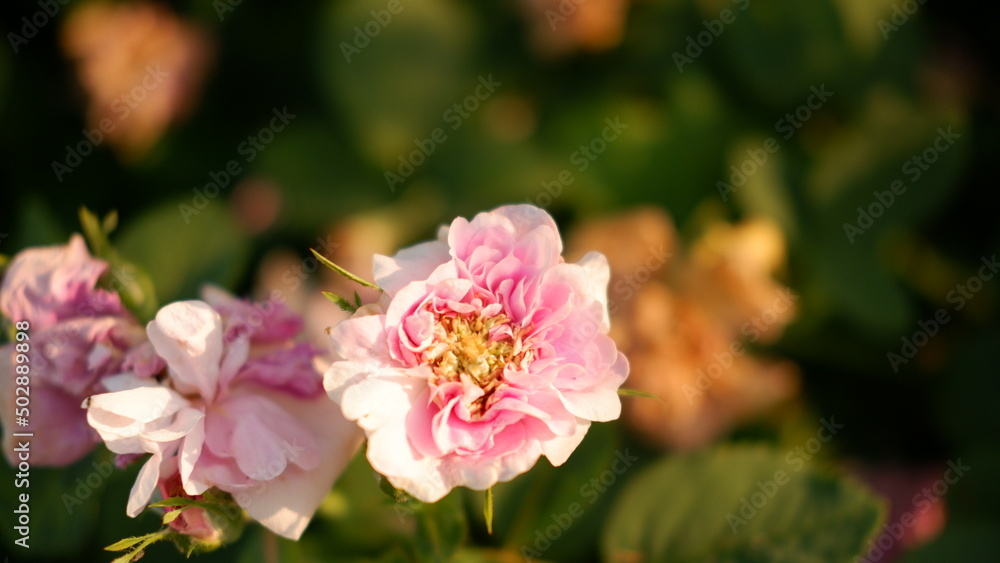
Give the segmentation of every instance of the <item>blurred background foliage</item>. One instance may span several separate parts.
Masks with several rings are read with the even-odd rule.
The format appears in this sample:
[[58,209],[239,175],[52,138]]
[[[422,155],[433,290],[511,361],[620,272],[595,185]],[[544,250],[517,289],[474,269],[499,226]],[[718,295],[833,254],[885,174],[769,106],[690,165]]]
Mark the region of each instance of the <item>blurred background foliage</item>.
[[[920,519],[878,561],[996,561],[1000,462],[997,409],[998,281],[969,282],[1000,245],[993,155],[998,145],[995,10],[976,3],[905,0],[513,0],[482,2],[447,0],[308,0],[279,7],[227,0],[163,3],[72,1],[48,16],[39,2],[17,0],[0,7],[7,46],[0,50],[0,253],[64,241],[76,229],[81,204],[101,214],[117,209],[121,225],[110,237],[122,256],[150,273],[160,303],[194,297],[204,281],[247,294],[286,290],[318,331],[344,317],[314,301],[319,288],[336,287],[308,261],[308,247],[318,247],[363,274],[369,257],[433,235],[436,225],[505,203],[530,202],[550,210],[580,252],[599,246],[611,257],[618,344],[633,353],[633,387],[656,391],[665,400],[646,408],[627,397],[625,421],[595,426],[571,460],[558,470],[541,461],[529,474],[497,488],[497,533],[488,537],[480,519],[481,495],[457,491],[439,505],[402,513],[381,491],[361,455],[341,479],[301,543],[276,542],[250,527],[238,544],[199,558],[206,561],[295,561],[521,561],[526,547],[553,561],[851,561],[907,510]],[[111,475],[70,514],[63,506],[105,451],[64,470],[33,469],[32,561],[111,560],[100,547],[156,527],[156,517],[124,518],[124,503],[136,469]],[[822,416],[845,426],[746,528],[734,534],[726,518],[818,431]],[[765,309],[754,305],[732,322],[722,320],[764,283],[769,292],[787,285],[797,297],[793,313],[774,322],[771,336],[749,342],[741,328]],[[752,347],[754,357],[739,357],[741,379],[725,375],[710,387],[711,404],[685,398],[684,390],[732,340]],[[928,510],[912,499],[958,459],[972,469]],[[586,486],[626,451],[639,459],[591,500]],[[942,308],[950,318],[903,364],[892,360]],[[641,277],[624,257],[639,248],[638,268],[657,244],[671,256]],[[869,224],[861,217],[898,179],[907,187]],[[554,537],[548,532],[576,502],[585,509]],[[24,561],[9,526],[3,526],[4,552]],[[161,545],[147,554],[148,561],[175,561],[180,555]],[[0,484],[5,522],[15,492],[6,478]],[[737,279],[737,290],[709,292],[724,274]],[[615,121],[625,126],[612,142],[596,142]],[[955,291],[978,287],[959,310]],[[103,119],[114,128],[88,147]],[[958,138],[926,152],[948,130]]]

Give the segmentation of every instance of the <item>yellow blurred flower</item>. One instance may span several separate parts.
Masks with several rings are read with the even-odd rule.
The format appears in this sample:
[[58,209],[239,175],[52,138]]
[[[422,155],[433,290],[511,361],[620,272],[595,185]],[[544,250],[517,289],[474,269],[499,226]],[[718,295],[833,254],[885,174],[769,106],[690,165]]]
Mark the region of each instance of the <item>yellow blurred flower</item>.
[[779,229],[769,221],[753,220],[736,225],[721,222],[710,224],[686,253],[677,242],[677,234],[669,217],[659,209],[645,208],[581,225],[570,237],[569,252],[596,249],[608,256],[612,273],[609,307],[612,313],[612,336],[631,362],[631,373],[626,386],[658,395],[663,401],[644,399],[628,400],[624,418],[643,436],[660,445],[683,449],[695,448],[712,441],[736,425],[796,395],[798,388],[798,369],[789,361],[762,358],[748,351],[747,345],[774,341],[794,316],[796,296],[772,278],[785,261],[784,239]]

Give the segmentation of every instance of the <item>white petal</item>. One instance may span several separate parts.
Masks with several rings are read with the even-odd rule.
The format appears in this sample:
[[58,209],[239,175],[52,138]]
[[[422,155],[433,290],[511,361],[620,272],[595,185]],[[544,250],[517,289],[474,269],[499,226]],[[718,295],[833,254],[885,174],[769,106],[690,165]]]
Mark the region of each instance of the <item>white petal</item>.
[[605,333],[610,325],[607,291],[610,280],[610,268],[606,257],[598,252],[589,252],[578,261],[577,265],[583,267],[587,282],[586,292],[603,305],[603,328]]
[[147,334],[156,351],[167,363],[171,376],[182,392],[196,392],[210,402],[214,397],[219,377],[219,369],[223,353],[223,335],[221,317],[207,304],[200,301],[185,301],[167,305],[158,312],[155,319],[147,325]]
[[213,484],[199,482],[190,477],[197,461],[201,454],[205,437],[205,422],[202,418],[196,424],[192,431],[185,436],[181,444],[179,467],[182,484],[185,492],[190,495],[198,495],[209,489]]
[[386,365],[390,361],[388,348],[385,336],[385,314],[365,315],[356,315],[351,318],[343,321],[328,330],[328,336],[332,342],[333,348],[339,358],[353,361]]
[[141,469],[131,490],[130,496],[127,505],[127,514],[131,517],[135,517],[145,509],[157,485],[159,479],[162,456],[160,453],[154,453],[146,462]]
[[332,363],[330,367],[324,374],[324,386],[331,400],[338,404],[341,404],[344,392],[350,387],[358,383],[373,374],[372,368],[363,364],[349,361],[340,361]]
[[561,390],[560,394],[563,404],[569,412],[576,416],[590,421],[605,422],[619,418],[621,411],[621,402],[617,392],[618,387],[617,386],[608,386],[596,387],[581,391],[569,390]]
[[376,284],[389,294],[393,295],[400,289],[411,282],[425,279],[441,264],[450,260],[448,245],[440,241],[429,241],[412,246],[399,251],[395,256],[391,257],[375,254],[373,264],[373,272]]
[[190,433],[204,416],[203,411],[193,408],[184,408],[176,414],[172,423],[167,427],[143,433],[143,438],[147,440],[158,442],[169,442],[178,440]]
[[553,466],[559,466],[563,464],[582,441],[586,434],[591,423],[588,420],[578,419],[575,432],[568,436],[558,436],[541,443],[543,453]]
[[[182,408],[188,406],[188,402],[185,398],[168,388],[161,386],[145,386],[111,393],[98,394],[90,397],[88,411],[88,415],[93,414],[97,416],[103,413],[109,413],[142,424],[148,423],[158,419],[172,415]],[[94,426],[97,431],[102,430],[98,426]],[[135,427],[141,431],[142,426]]]

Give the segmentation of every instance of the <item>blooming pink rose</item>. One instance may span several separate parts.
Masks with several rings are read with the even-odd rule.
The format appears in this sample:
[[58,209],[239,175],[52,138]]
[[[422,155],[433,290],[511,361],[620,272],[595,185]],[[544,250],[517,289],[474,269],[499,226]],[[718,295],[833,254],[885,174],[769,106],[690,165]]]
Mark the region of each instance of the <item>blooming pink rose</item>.
[[[100,438],[86,423],[85,413],[77,407],[85,397],[104,390],[102,383],[105,377],[131,368],[132,364],[143,363],[142,374],[147,376],[162,370],[163,364],[158,358],[141,356],[146,337],[140,325],[122,305],[116,293],[95,287],[109,266],[105,261],[91,257],[81,236],[74,234],[67,245],[27,249],[17,254],[6,269],[0,289],[0,312],[12,322],[27,321],[29,325],[26,355],[29,359],[31,400],[27,426],[16,426],[19,431],[33,432],[38,439],[32,444],[32,464],[40,466],[61,466],[74,462],[91,450]],[[17,351],[12,343],[0,349],[0,416],[5,428],[16,428],[14,358]],[[3,446],[9,461],[15,465],[11,432],[5,432]]]
[[404,249],[393,257],[375,256],[374,279],[385,292],[378,303],[361,308],[354,317],[329,330],[339,359],[325,374],[325,388],[349,420],[355,420],[368,436],[367,456],[371,464],[395,486],[426,502],[434,502],[459,485],[482,490],[526,471],[544,454],[554,466],[562,464],[583,438],[591,422],[617,419],[621,406],[617,391],[627,376],[628,364],[607,335],[609,328],[606,295],[609,271],[605,256],[592,252],[575,265],[562,261],[562,244],[556,225],[547,213],[531,205],[517,205],[479,214],[470,222],[460,217],[439,232],[439,239]]
[[81,236],[75,233],[67,245],[31,248],[17,254],[6,269],[0,291],[0,309],[6,317],[14,321],[29,320],[34,331],[47,329],[66,319],[87,316],[84,311],[102,305],[100,312],[106,315],[116,315],[122,313],[122,306],[116,294],[95,288],[98,280],[105,272],[108,266],[105,261],[91,257]]
[[[317,350],[290,341],[275,342],[268,328],[234,300],[224,299],[226,318],[203,301],[178,302],[162,308],[146,329],[154,349],[168,364],[168,377],[160,384],[126,375],[109,383],[120,390],[90,397],[87,418],[113,452],[120,454],[151,453],[133,488],[126,511],[133,517],[145,508],[154,490],[177,471],[185,494],[197,497],[213,486],[228,492],[255,519],[284,537],[297,540],[360,442],[360,434],[323,395],[321,376],[312,362]],[[262,318],[287,318],[287,311],[271,301],[257,308]],[[207,292],[214,301],[223,298],[216,290]]]

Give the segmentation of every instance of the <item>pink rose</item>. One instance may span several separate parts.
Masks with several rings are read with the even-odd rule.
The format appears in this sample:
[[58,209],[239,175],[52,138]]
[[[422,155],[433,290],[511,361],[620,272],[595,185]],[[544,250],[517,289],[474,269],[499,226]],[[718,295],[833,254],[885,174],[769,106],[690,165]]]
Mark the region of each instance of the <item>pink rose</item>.
[[515,205],[477,215],[471,222],[459,217],[434,240],[402,250],[393,257],[375,256],[374,280],[385,291],[381,299],[329,331],[339,358],[325,374],[325,388],[347,418],[356,421],[368,436],[367,458],[395,486],[426,502],[435,502],[459,484],[479,491],[529,470],[543,454],[554,465],[561,465],[582,440],[591,422],[617,419],[621,406],[617,391],[628,374],[628,363],[607,335],[609,329],[606,294],[609,272],[605,256],[592,252],[575,265],[563,262],[562,243],[555,223],[547,213],[530,205]]
[[197,497],[213,487],[226,491],[255,519],[280,535],[297,540],[360,442],[360,434],[324,396],[320,373],[312,363],[317,351],[307,345],[297,345],[289,338],[280,343],[260,319],[288,319],[288,311],[271,301],[253,308],[210,289],[206,295],[223,304],[224,317],[203,301],[186,301],[165,306],[146,329],[155,352],[167,362],[168,376],[161,384],[124,375],[108,383],[118,390],[90,397],[87,416],[110,450],[118,454],[151,453],[132,490],[127,511],[133,517],[145,508],[154,490],[178,472],[184,494]]
[[[163,369],[162,361],[154,357],[143,357],[144,330],[122,305],[116,293],[95,287],[98,280],[108,269],[107,263],[90,255],[81,236],[73,235],[67,245],[31,248],[16,254],[6,270],[0,288],[0,312],[12,322],[27,321],[29,325],[26,355],[29,359],[31,400],[27,426],[16,426],[14,356],[17,352],[14,343],[0,348],[0,417],[5,427],[34,433],[37,438],[32,445],[32,463],[39,466],[60,466],[70,464],[89,452],[100,439],[87,424],[85,414],[78,407],[85,397],[104,390],[103,378],[131,368],[132,364],[143,363],[142,374],[148,376]],[[5,432],[3,446],[9,461],[15,463],[11,432]]]

